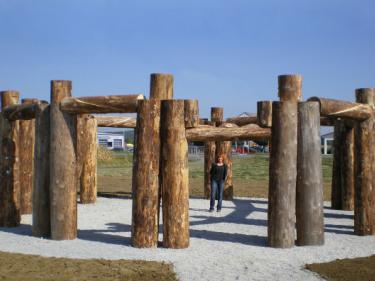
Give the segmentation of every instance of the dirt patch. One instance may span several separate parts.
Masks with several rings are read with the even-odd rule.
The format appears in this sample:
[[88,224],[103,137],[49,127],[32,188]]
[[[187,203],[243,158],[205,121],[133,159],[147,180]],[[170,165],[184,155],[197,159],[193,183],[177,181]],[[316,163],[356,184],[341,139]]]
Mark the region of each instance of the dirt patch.
[[305,266],[309,270],[317,273],[323,277],[329,280],[346,281],[356,281],[375,280],[375,255],[371,256],[362,258],[348,259],[337,260],[330,262],[326,263],[314,264],[309,264]]
[[0,252],[0,280],[9,281],[29,280],[38,281],[65,281],[69,280],[79,281],[88,280],[113,281],[117,280],[138,281],[155,281],[159,280],[174,281],[178,280],[170,264],[159,262],[131,260],[132,261],[122,260],[109,260],[91,259],[87,260],[81,259],[53,258],[48,258],[37,256]]

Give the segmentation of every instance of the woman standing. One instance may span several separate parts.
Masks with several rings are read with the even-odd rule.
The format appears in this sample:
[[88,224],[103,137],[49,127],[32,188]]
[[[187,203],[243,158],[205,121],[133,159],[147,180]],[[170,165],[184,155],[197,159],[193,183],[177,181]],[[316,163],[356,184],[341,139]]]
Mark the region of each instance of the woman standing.
[[212,164],[210,172],[211,180],[211,192],[210,207],[209,211],[211,212],[215,211],[214,210],[216,194],[217,192],[218,194],[217,212],[220,212],[222,207],[222,201],[223,197],[224,185],[227,174],[227,166],[223,161],[223,155],[219,155],[217,158],[217,162]]

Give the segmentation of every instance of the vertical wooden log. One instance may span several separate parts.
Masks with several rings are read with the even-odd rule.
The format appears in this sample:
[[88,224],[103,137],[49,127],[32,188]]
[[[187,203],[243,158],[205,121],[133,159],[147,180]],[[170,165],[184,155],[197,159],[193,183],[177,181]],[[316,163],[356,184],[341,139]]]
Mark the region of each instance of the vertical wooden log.
[[279,95],[281,102],[273,102],[272,107],[272,135],[271,139],[272,147],[270,155],[269,186],[268,215],[268,244],[270,247],[283,248],[293,247],[294,243],[295,207],[297,164],[297,103],[301,98],[301,91],[302,77],[297,75],[284,75],[279,77]]
[[[227,166],[227,177],[224,185],[223,200],[233,200],[233,180],[232,157],[232,141],[217,141],[215,145],[216,145],[215,156],[213,157],[211,156],[215,163],[217,157],[222,154],[224,158],[224,162]],[[223,122],[223,108],[213,107],[211,110],[211,120],[215,126],[220,126]],[[211,177],[208,173],[206,177]]]
[[[375,182],[375,155],[374,151],[375,143],[375,117],[373,116],[368,119],[357,124],[355,140],[356,146],[356,166],[355,198],[354,219],[354,232],[358,235],[375,235],[375,190],[374,186]],[[366,88],[368,89],[356,89],[356,98],[357,102],[374,105],[375,95],[375,89]]]
[[151,73],[150,86],[150,99],[164,100],[165,99],[172,99],[173,97],[173,75],[169,74],[165,74],[156,73],[152,74]]
[[35,146],[34,169],[34,182],[32,198],[33,202],[32,223],[32,235],[38,237],[49,237],[51,233],[50,206],[50,130],[50,106],[46,103],[38,103],[38,109],[36,113],[35,124]]
[[354,122],[345,122],[345,132],[343,144],[342,169],[342,202],[342,210],[354,210],[355,171],[355,126]]
[[297,169],[296,207],[296,219],[297,239],[296,244],[300,246],[307,245],[324,245],[324,240],[323,187],[321,156],[320,131],[320,110],[318,102],[302,102],[298,104],[298,140]]
[[332,209],[342,210],[342,187],[343,183],[342,172],[343,142],[343,138],[345,134],[345,125],[343,120],[339,119],[334,121],[334,129],[333,152],[333,158],[331,190],[331,205]]
[[84,204],[96,203],[97,193],[97,122],[93,115],[81,115],[77,117],[77,166],[80,190],[80,202]]
[[259,101],[257,104],[257,123],[260,127],[269,128],[272,126],[272,101]]
[[136,132],[135,150],[133,166],[133,175],[132,196],[133,200],[132,211],[132,245],[135,247],[157,247],[158,237],[158,213],[159,191],[159,179],[158,181],[159,172],[160,134],[159,135],[160,119],[160,100],[141,100],[138,104]]
[[204,198],[206,199],[210,199],[211,189],[211,183],[210,172],[212,164],[215,162],[215,157],[216,145],[214,141],[204,142]]
[[188,150],[187,141],[185,136],[184,119],[184,102],[181,100],[164,100],[161,106],[161,142],[162,152],[161,156],[162,164],[163,192],[163,246],[167,248],[185,248],[189,246],[189,202],[188,167]]
[[[9,121],[1,115],[1,175],[0,184],[1,182],[0,191],[0,227],[12,227],[19,226],[21,218],[20,211],[20,202],[19,161],[19,121]],[[16,91],[5,91],[0,92],[2,105],[2,110],[7,106],[17,104],[19,103],[19,93]]]
[[51,211],[51,238],[54,240],[64,240],[75,239],[77,235],[77,194],[76,155],[75,151],[76,145],[76,117],[60,111],[60,102],[63,98],[71,96],[71,81],[51,81],[51,97],[50,120],[50,181]]
[[[32,211],[32,199],[33,177],[34,146],[35,136],[35,120],[19,120],[19,144],[20,168],[20,187],[21,193],[20,197],[21,207],[21,214],[30,214]],[[37,102],[37,99],[22,99],[22,104],[33,104]]]
[[198,100],[184,100],[184,108],[185,124],[185,128],[191,128],[196,127],[198,126],[200,121],[199,118],[199,111]]

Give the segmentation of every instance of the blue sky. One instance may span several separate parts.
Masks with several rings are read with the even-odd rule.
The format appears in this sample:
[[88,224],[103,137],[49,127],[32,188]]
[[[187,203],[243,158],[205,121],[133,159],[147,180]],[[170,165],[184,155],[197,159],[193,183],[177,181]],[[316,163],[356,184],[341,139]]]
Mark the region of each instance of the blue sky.
[[303,94],[304,98],[316,95],[348,100],[354,100],[354,88],[375,86],[375,26],[373,16],[375,1],[327,0],[302,1],[276,0],[243,1],[197,0],[182,1],[110,0],[48,0],[0,0],[0,90],[15,89],[21,92],[22,97],[33,97],[49,100],[49,80],[58,79],[73,80],[73,95],[80,96],[126,93],[143,93],[148,96],[150,72],[174,73],[175,85],[175,98],[195,98],[199,100],[201,117],[208,117],[211,106],[223,106],[225,117],[234,116],[245,111],[255,112],[257,100],[277,100],[277,74],[298,73],[304,75]]

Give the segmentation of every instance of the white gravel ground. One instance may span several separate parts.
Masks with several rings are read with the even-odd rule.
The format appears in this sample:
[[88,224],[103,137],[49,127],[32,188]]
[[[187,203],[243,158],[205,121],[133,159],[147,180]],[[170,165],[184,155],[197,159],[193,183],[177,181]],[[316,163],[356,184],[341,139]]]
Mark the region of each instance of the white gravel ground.
[[366,256],[375,254],[375,236],[360,237],[353,235],[353,213],[345,211],[336,211],[325,208],[326,242],[324,246],[316,247],[295,247],[291,249],[275,249],[266,247],[267,223],[267,201],[263,199],[240,198],[230,202],[224,202],[222,213],[207,213],[208,200],[196,199],[190,199],[191,243],[189,249],[177,250],[160,248],[156,249],[138,249],[130,247],[131,200],[99,198],[97,203],[93,205],[79,205],[78,214],[79,238],[72,241],[55,241],[31,237],[31,215],[22,216],[22,226],[17,228],[0,228],[0,251],[14,252],[47,256],[79,258],[134,259],[164,261],[172,262],[181,281],[188,280],[321,280],[317,276],[303,268],[306,263],[324,262],[336,259]]

